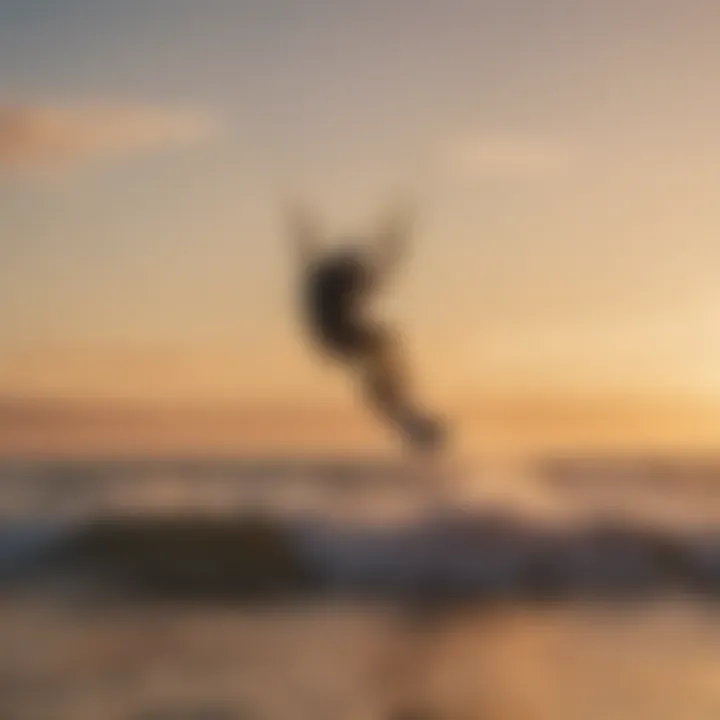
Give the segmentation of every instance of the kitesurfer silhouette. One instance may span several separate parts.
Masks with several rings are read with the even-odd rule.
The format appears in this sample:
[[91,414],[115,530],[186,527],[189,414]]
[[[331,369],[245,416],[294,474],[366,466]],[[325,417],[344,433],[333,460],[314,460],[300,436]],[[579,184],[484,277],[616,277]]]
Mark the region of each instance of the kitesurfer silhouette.
[[438,420],[419,410],[412,401],[401,339],[397,332],[388,326],[369,317],[367,307],[369,300],[385,286],[390,275],[396,270],[406,245],[409,232],[408,212],[395,213],[376,235],[373,242],[361,241],[344,242],[335,249],[320,249],[322,235],[308,213],[295,207],[292,214],[292,227],[301,267],[302,303],[304,319],[311,338],[319,349],[352,371],[359,382],[363,396],[369,407],[400,431],[414,450],[436,450],[444,439],[444,427]]

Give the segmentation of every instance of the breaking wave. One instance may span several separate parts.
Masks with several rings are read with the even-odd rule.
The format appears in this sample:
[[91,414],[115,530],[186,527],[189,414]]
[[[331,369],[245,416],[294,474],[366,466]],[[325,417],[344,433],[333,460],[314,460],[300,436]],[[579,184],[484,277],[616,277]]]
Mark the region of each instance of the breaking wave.
[[657,483],[615,483],[606,466],[602,483],[589,483],[576,468],[574,476],[565,465],[559,482],[555,464],[544,476],[540,470],[450,473],[388,463],[355,462],[291,463],[107,463],[89,464],[15,463],[1,472],[0,581],[7,590],[52,580],[73,580],[118,594],[147,595],[172,599],[290,597],[311,593],[422,598],[512,595],[525,597],[618,596],[674,591],[715,595],[720,589],[720,541],[718,485],[707,481],[702,492],[689,479]]

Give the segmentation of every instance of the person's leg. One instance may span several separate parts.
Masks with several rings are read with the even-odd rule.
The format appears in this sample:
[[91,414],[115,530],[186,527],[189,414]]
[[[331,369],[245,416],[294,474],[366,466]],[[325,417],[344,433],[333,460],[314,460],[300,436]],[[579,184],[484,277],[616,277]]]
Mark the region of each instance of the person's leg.
[[408,403],[408,379],[403,356],[402,358],[399,338],[386,327],[379,325],[366,325],[356,329],[353,365],[358,375],[364,397],[373,409],[384,415],[394,419],[400,415]]
[[364,347],[359,369],[366,398],[371,407],[403,430],[413,443],[424,446],[436,444],[440,439],[440,430],[436,423],[419,412],[411,401],[408,372],[400,337],[385,326],[363,327]]

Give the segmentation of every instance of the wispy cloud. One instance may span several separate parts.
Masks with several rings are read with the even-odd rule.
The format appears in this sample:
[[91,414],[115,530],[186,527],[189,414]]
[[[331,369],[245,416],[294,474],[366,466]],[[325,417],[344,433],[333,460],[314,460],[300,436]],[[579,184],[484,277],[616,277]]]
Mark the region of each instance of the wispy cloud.
[[211,116],[201,113],[167,110],[142,106],[81,105],[77,106],[22,106],[0,105],[0,170],[45,170],[72,165],[92,163],[173,146],[200,141],[212,135],[218,127]]
[[451,171],[468,176],[483,177],[518,177],[523,178],[559,176],[569,173],[576,167],[580,159],[578,150],[570,145],[555,141],[539,138],[512,136],[479,135],[466,138],[452,144],[446,154],[445,159]]

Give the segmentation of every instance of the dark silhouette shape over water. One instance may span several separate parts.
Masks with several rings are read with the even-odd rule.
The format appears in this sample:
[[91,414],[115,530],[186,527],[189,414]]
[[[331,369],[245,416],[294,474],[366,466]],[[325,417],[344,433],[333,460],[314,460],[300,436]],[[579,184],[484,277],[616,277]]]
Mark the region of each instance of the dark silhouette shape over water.
[[716,601],[720,594],[720,532],[700,529],[672,530],[629,522],[598,522],[576,527],[552,527],[505,512],[458,513],[441,521],[425,518],[397,527],[348,527],[341,522],[277,517],[268,512],[219,517],[193,512],[175,515],[104,513],[73,528],[44,534],[31,547],[15,525],[0,522],[0,537],[6,546],[0,557],[0,593],[51,588],[55,579],[61,586],[104,591],[108,597],[179,602],[281,603],[328,597],[406,603],[422,614],[440,608],[500,599],[544,602],[578,600],[633,601],[674,594]]
[[397,429],[414,450],[437,450],[445,439],[445,428],[439,420],[418,409],[411,398],[407,367],[402,352],[401,336],[387,325],[369,318],[366,307],[375,294],[385,286],[388,278],[397,268],[407,240],[409,225],[407,212],[396,213],[373,238],[374,242],[348,242],[336,249],[320,249],[322,234],[307,212],[296,209],[292,216],[293,235],[299,251],[302,275],[304,316],[312,339],[320,350],[352,371],[359,381],[363,398],[370,408]]

